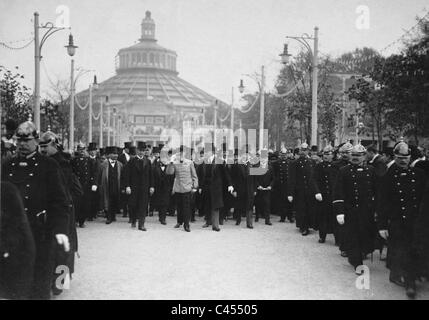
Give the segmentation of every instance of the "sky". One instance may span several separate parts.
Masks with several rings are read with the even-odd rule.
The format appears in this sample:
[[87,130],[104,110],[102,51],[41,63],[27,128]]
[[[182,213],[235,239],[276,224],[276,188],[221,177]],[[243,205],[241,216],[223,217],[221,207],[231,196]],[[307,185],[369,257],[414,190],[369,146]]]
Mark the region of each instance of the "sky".
[[[278,56],[285,42],[289,42],[289,53],[296,54],[302,48],[295,40],[287,40],[285,36],[300,36],[304,33],[312,34],[315,26],[319,26],[319,50],[334,57],[359,47],[370,47],[381,50],[402,36],[404,32],[416,24],[416,16],[423,16],[429,9],[428,0],[226,0],[9,0],[0,0],[0,42],[5,42],[12,46],[24,45],[34,34],[33,12],[37,11],[40,15],[40,23],[61,21],[61,15],[56,11],[60,5],[68,8],[71,31],[78,48],[74,57],[76,66],[88,70],[94,70],[79,78],[77,85],[78,91],[87,88],[94,72],[100,82],[115,75],[114,60],[119,49],[133,45],[140,37],[140,24],[147,10],[151,11],[156,25],[156,37],[159,45],[176,51],[178,55],[177,66],[180,77],[222,100],[230,104],[232,87],[235,96],[239,95],[237,88],[242,77],[249,93],[257,90],[255,82],[243,75],[258,72],[263,64],[266,70],[267,89],[272,90],[281,65]],[[64,47],[68,40],[69,30],[63,30],[51,36],[42,47],[41,82],[42,99],[49,91],[53,81],[70,78],[70,59]],[[22,50],[10,50],[0,46],[0,64],[10,69],[16,66],[25,77],[24,81],[30,88],[34,88],[34,44]],[[398,44],[381,52],[386,55],[396,52],[401,48]]]

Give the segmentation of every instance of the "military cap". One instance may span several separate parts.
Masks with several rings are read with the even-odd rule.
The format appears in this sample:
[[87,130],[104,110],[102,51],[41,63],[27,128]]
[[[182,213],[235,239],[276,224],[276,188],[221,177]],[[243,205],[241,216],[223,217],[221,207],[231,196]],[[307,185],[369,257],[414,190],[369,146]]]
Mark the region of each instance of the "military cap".
[[411,149],[408,145],[408,144],[402,141],[399,141],[395,146],[393,151],[394,155],[402,157],[407,157],[411,155]]
[[79,142],[77,146],[77,150],[80,151],[81,150],[85,150],[86,147],[84,143],[80,142]]
[[58,147],[60,144],[59,139],[57,135],[51,131],[48,131],[41,135],[41,137],[39,143],[40,146],[45,146],[51,143],[53,143]]
[[334,152],[334,148],[330,145],[327,145],[323,150],[323,154],[332,154]]
[[37,139],[39,138],[39,134],[36,128],[35,124],[30,121],[26,121],[26,122],[21,123],[18,127],[16,131],[15,136],[18,140],[28,140]]
[[354,146],[353,147],[351,151],[351,153],[359,154],[363,154],[367,151],[365,147],[359,143]]
[[300,147],[301,150],[308,150],[309,149],[309,145],[308,144],[304,142],[304,143],[301,144]]
[[353,148],[353,145],[349,142],[347,142],[343,144],[339,149],[339,151],[340,153],[351,152]]

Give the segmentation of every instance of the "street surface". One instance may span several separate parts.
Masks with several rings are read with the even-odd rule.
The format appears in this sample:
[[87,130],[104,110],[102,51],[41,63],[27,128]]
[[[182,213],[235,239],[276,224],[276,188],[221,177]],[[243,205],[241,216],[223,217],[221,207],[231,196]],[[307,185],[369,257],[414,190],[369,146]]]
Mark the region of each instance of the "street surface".
[[[333,245],[333,238],[329,235],[325,244],[319,244],[316,231],[305,238],[299,233],[294,224],[278,222],[278,216],[272,216],[273,226],[266,226],[262,220],[255,224],[253,230],[246,228],[245,222],[236,227],[233,220],[226,221],[219,233],[203,227],[203,218],[197,218],[196,222],[191,224],[191,233],[184,232],[183,228],[175,229],[176,217],[167,217],[167,226],[161,225],[156,214],[152,217],[147,217],[146,232],[132,230],[124,217],[107,226],[100,217],[94,222],[88,222],[85,229],[78,229],[80,258],[76,263],[76,272],[71,283],[71,288],[55,299],[174,299],[220,299],[406,299],[405,290],[389,282],[388,271],[380,260],[378,250],[374,255],[373,263],[370,258],[365,261],[370,270],[370,290],[357,289],[355,282],[357,278],[351,266],[339,254],[338,248]],[[429,299],[429,283],[418,283],[418,299]]]

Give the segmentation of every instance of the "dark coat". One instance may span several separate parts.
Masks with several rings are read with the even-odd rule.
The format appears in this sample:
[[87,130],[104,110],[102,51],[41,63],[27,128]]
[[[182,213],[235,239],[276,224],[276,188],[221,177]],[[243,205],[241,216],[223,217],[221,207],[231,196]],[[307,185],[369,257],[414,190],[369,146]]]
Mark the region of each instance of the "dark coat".
[[33,273],[36,250],[34,241],[30,227],[18,189],[12,184],[8,182],[1,182],[1,189],[0,233],[0,298],[9,299],[25,299],[29,297],[30,292],[33,281]]
[[129,200],[129,206],[133,208],[136,207],[146,208],[149,202],[150,193],[149,192],[149,188],[154,187],[154,182],[152,166],[150,161],[145,156],[140,162],[137,157],[130,160],[130,161],[125,168],[124,173],[124,188],[131,187],[131,194]]
[[[97,178],[100,194],[100,201],[102,209],[108,211],[109,209],[109,204],[110,200],[109,193],[109,168],[110,164],[109,160],[106,160],[100,165],[100,169],[98,179]],[[120,195],[121,185],[121,179],[123,171],[123,165],[117,160],[116,165],[118,176],[118,187],[117,194]]]
[[315,194],[319,193],[318,187],[314,178],[314,172],[315,164],[313,160],[307,157],[301,157],[291,163],[290,168],[288,186],[288,196],[293,196],[293,205],[296,211],[296,227],[305,229],[311,227],[315,227],[316,223],[315,204]]
[[334,212],[336,215],[345,214],[344,235],[343,244],[346,251],[360,250],[360,252],[366,254],[371,253],[374,249],[374,243],[376,228],[375,223],[376,197],[376,177],[374,169],[369,166],[365,166],[361,167],[350,164],[340,169],[338,175],[333,194]]
[[129,161],[128,162],[124,153],[121,153],[118,158],[118,161],[122,163],[124,166],[128,164],[128,163],[131,159],[131,157]]
[[425,254],[422,250],[424,241],[423,234],[418,232],[419,226],[422,222],[420,218],[420,206],[423,196],[426,182],[423,171],[417,168],[402,169],[394,163],[391,168],[383,178],[380,190],[380,195],[378,203],[378,230],[389,230],[388,247],[388,266],[393,269],[398,270],[402,270],[404,265],[413,266],[417,266],[417,261],[413,261],[412,257],[420,256],[421,259]]
[[231,176],[231,180],[233,184],[234,190],[237,194],[237,197],[235,201],[235,209],[237,210],[248,211],[253,209],[255,193],[256,191],[256,176],[250,175],[251,164],[242,164],[236,163],[231,166],[230,174]]
[[58,261],[58,265],[62,265],[64,264],[68,266],[71,274],[74,273],[74,268],[75,254],[78,250],[78,240],[76,228],[75,208],[75,204],[77,200],[83,196],[83,190],[79,180],[73,172],[71,164],[68,160],[65,159],[61,152],[57,152],[52,158],[56,160],[59,165],[60,166],[64,181],[63,182],[66,187],[67,194],[69,203],[69,226],[67,236],[69,237],[70,245],[70,253],[65,253],[60,250],[57,254]]
[[50,298],[50,292],[53,274],[54,274],[54,249],[57,245],[54,235],[61,234],[67,235],[69,231],[69,202],[65,185],[64,185],[60,168],[57,162],[53,159],[35,153],[29,159],[23,158],[14,158],[8,163],[4,165],[2,178],[16,185],[24,202],[24,209],[27,214],[34,238],[36,246],[36,264],[32,294],[34,298],[42,299],[46,299]]
[[[156,160],[152,166],[155,191],[152,197],[151,201],[153,205],[157,208],[164,206],[168,207],[170,203],[171,194],[172,190],[172,176],[166,174],[166,168],[168,167],[163,165],[160,160]],[[161,168],[164,167],[164,170]]]
[[382,157],[380,155],[376,155],[378,156],[373,160],[368,161],[368,165],[372,166],[374,169],[375,173],[378,178],[380,178],[386,174],[387,168],[386,164]]
[[338,170],[334,164],[324,161],[317,164],[314,172],[316,183],[320,192],[322,195],[322,201],[317,203],[317,213],[319,221],[319,227],[322,232],[326,234],[336,232],[337,221],[336,220],[333,212],[332,201],[332,195],[334,188],[335,183],[337,179]]
[[222,208],[224,205],[224,193],[223,195],[225,185],[231,186],[232,185],[230,176],[228,171],[223,164],[210,164],[204,163],[199,166],[200,174],[196,173],[199,178],[199,188],[202,189],[202,197],[203,205],[207,206],[208,209],[213,210]]

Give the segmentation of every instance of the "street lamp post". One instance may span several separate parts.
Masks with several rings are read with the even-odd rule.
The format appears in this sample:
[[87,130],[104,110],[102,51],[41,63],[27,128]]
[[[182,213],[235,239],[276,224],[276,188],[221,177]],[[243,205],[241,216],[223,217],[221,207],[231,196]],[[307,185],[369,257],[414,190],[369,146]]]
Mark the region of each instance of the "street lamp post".
[[[318,27],[314,27],[314,36],[312,37],[306,34],[300,37],[290,36],[285,37],[287,38],[294,39],[304,45],[312,57],[312,98],[311,121],[311,145],[318,145],[317,133],[318,125],[317,103],[318,75]],[[289,60],[290,55],[287,51],[287,45],[285,45],[283,53],[279,55],[282,57],[282,63],[287,64]],[[314,44],[313,51],[306,40],[313,40]]]
[[92,102],[92,90],[96,90],[98,87],[97,79],[96,76],[94,76],[94,80],[92,84],[90,84],[89,89],[89,118],[88,137],[88,144],[92,142],[93,129],[92,124],[93,109]]
[[[259,89],[260,101],[260,108],[259,127],[259,148],[261,151],[264,147],[263,142],[264,144],[264,120],[265,98],[265,69],[263,65],[261,68],[261,78],[259,82],[258,78],[256,81],[258,85]],[[244,88],[243,80],[240,80],[240,84],[239,89],[240,93],[244,93]]]
[[[74,59],[71,59],[71,82],[70,86],[71,86],[70,108],[69,122],[70,126],[69,144],[69,148],[73,153],[74,149],[74,100],[75,90],[74,69]],[[73,41],[73,37],[70,33],[69,38],[69,44],[66,46],[69,56],[73,57],[75,53],[77,46],[74,45]]]
[[[35,68],[35,75],[34,98],[34,123],[37,129],[40,131],[40,62],[42,58],[41,53],[43,45],[48,38],[55,33],[62,30],[71,28],[60,27],[56,27],[50,22],[40,26],[39,23],[39,13],[35,11],[34,16],[34,39],[35,47],[34,45]],[[46,33],[43,35],[40,41],[39,29],[47,29]]]
[[232,149],[234,150],[235,146],[234,145],[234,87],[232,87],[231,96],[231,133],[230,144]]

